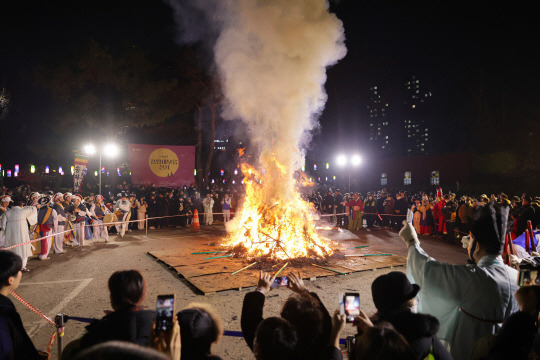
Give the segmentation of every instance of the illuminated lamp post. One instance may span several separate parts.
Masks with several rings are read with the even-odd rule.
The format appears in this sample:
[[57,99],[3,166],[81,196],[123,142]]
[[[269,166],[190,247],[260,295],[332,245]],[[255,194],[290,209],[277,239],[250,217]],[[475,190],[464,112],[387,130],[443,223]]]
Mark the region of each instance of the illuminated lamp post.
[[350,158],[343,154],[337,156],[336,161],[339,167],[342,167],[348,165],[348,191],[350,194],[351,188],[351,167],[356,167],[360,165],[361,165],[362,161],[363,161],[361,156],[356,154],[351,156]]
[[85,154],[92,155],[98,152],[99,156],[99,167],[100,171],[98,171],[99,175],[99,194],[101,194],[102,186],[102,179],[101,181],[102,173],[102,152],[106,156],[111,158],[117,156],[119,152],[119,149],[117,145],[113,143],[109,143],[104,145],[98,149],[92,144],[87,144],[84,148]]

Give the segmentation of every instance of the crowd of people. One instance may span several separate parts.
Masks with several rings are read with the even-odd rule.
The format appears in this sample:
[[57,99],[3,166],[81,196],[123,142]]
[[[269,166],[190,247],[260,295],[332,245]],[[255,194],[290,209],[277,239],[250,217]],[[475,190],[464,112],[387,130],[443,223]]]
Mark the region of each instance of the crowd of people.
[[[371,285],[372,296],[377,312],[369,316],[359,309],[351,325],[357,329],[357,334],[349,343],[349,359],[475,359],[537,359],[540,354],[540,339],[537,328],[540,311],[540,286],[518,286],[518,270],[504,264],[501,257],[510,206],[491,201],[476,210],[470,226],[470,236],[463,239],[467,246],[470,264],[452,265],[440,262],[429,256],[422,248],[415,227],[404,220],[399,235],[408,249],[407,273],[392,271],[376,278]],[[146,286],[144,277],[137,269],[114,272],[108,282],[112,311],[106,316],[91,323],[80,337],[67,345],[63,354],[64,359],[105,359],[112,358],[149,359],[221,359],[220,355],[212,354],[212,345],[219,341],[224,332],[220,316],[209,305],[192,303],[176,314],[168,331],[159,333],[155,325],[156,312],[140,308]],[[331,314],[316,293],[308,290],[300,273],[289,272],[287,286],[292,292],[282,305],[280,313],[264,318],[264,307],[276,275],[261,271],[256,289],[245,295],[240,318],[243,337],[257,360],[328,359],[342,359],[340,340],[348,315],[347,310],[336,310]],[[33,359],[41,358],[25,331],[20,317],[7,295],[18,287],[22,276],[23,260],[13,252],[2,250],[0,254],[0,354],[2,358]],[[540,269],[540,260],[535,268]]]
[[150,230],[172,227],[177,228],[190,227],[196,212],[201,215],[202,224],[211,225],[216,219],[226,223],[231,220],[231,209],[236,209],[238,197],[222,188],[208,186],[203,193],[193,185],[175,189],[148,187],[135,187],[120,183],[114,190],[116,194],[111,191],[104,195],[90,193],[85,196],[68,192],[62,193],[44,189],[41,193],[31,190],[27,185],[14,189],[4,189],[4,194],[0,196],[0,248],[10,247],[23,259],[23,271],[29,271],[27,264],[29,258],[34,257],[40,260],[48,260],[51,253],[56,254],[63,254],[67,247],[81,248],[88,242],[109,241],[109,233],[115,233],[122,238],[127,231],[144,230],[147,225]]
[[510,209],[507,226],[507,230],[513,240],[524,233],[527,228],[527,222],[531,221],[533,229],[540,225],[540,197],[533,197],[527,194],[510,197],[504,193],[487,195],[483,194],[478,196],[462,195],[458,197],[452,192],[444,194],[440,187],[429,193],[425,192],[409,194],[405,191],[397,191],[395,196],[385,189],[369,192],[364,195],[358,192],[342,194],[340,190],[329,188],[324,196],[319,192],[313,192],[307,198],[319,212],[334,216],[337,226],[354,230],[375,230],[382,227],[392,228],[398,230],[408,214],[412,214],[412,222],[417,234],[444,238],[449,242],[458,242],[461,237],[468,234],[476,210],[492,201],[509,205]]
[[[519,198],[510,198],[504,194],[475,197],[444,195],[439,189],[433,194],[408,194],[402,191],[397,192],[395,198],[385,190],[369,193],[364,197],[358,193],[341,195],[338,189],[329,189],[324,198],[315,192],[307,197],[316,209],[332,218],[337,225],[356,231],[364,228],[370,231],[382,227],[396,228],[408,249],[406,273],[394,271],[379,277],[371,284],[372,296],[377,312],[368,317],[361,309],[352,322],[358,333],[348,344],[350,359],[540,359],[540,338],[537,331],[540,312],[540,283],[530,282],[518,287],[519,271],[503,263],[502,255],[507,234],[516,239],[530,225],[538,226],[538,199],[525,194]],[[23,244],[29,239],[28,224],[34,225],[31,232],[42,239],[34,251],[39,259],[46,260],[51,252],[63,253],[65,241],[81,248],[91,232],[94,241],[109,241],[105,216],[117,214],[116,230],[121,237],[130,226],[144,226],[147,213],[164,216],[147,222],[151,227],[187,226],[179,215],[185,210],[188,214],[201,206],[205,224],[212,225],[214,205],[219,204],[224,221],[228,221],[230,211],[238,205],[238,195],[208,187],[203,195],[194,187],[179,189],[118,188],[117,197],[94,195],[85,197],[72,193],[41,194],[28,191],[10,192],[0,197],[4,247]],[[118,358],[119,354],[134,359],[160,358],[167,359],[221,359],[212,352],[212,346],[224,335],[220,316],[206,304],[190,304],[176,315],[173,326],[164,334],[155,330],[156,312],[140,309],[146,289],[144,276],[136,270],[114,272],[108,284],[113,312],[87,326],[80,338],[66,347],[64,359]],[[245,295],[241,313],[242,334],[255,359],[342,359],[340,339],[348,314],[338,310],[330,313],[315,292],[308,291],[299,273],[289,272],[287,286],[292,292],[282,306],[280,314],[263,319],[265,301],[275,279],[274,275],[261,271],[256,289]],[[32,251],[27,244],[0,251],[0,358],[41,358],[24,329],[23,324],[8,295],[18,287]],[[457,233],[468,254],[468,264],[452,265],[437,261],[422,249],[418,235],[444,236]],[[540,254],[529,253],[524,261],[530,267],[540,270]],[[128,222],[131,216],[137,216],[140,222]]]

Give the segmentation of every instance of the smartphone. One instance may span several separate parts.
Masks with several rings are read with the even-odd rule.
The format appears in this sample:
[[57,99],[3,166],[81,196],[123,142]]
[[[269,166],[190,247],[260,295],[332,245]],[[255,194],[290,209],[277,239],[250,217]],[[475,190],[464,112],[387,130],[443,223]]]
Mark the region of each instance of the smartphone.
[[350,293],[349,292],[340,294],[340,315],[346,315],[346,323],[353,323],[355,317],[360,315],[360,297],[359,293]]
[[526,265],[524,266],[526,267],[520,267],[519,271],[518,284],[520,287],[529,286],[540,286],[540,271],[537,270],[539,269],[532,269]]
[[284,277],[277,277],[275,278],[273,283],[272,283],[271,287],[284,287],[288,286],[288,279],[285,275]]
[[165,333],[172,330],[173,324],[173,320],[175,312],[175,297],[174,293],[169,295],[160,295],[157,297],[155,329],[157,334]]

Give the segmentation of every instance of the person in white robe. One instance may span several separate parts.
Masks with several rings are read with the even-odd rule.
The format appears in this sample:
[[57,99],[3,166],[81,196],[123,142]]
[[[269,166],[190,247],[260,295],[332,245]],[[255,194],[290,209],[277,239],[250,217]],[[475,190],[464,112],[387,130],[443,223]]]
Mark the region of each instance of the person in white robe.
[[116,224],[115,226],[118,233],[120,237],[124,236],[127,229],[129,218],[131,214],[131,203],[128,199],[128,194],[124,192],[118,195],[121,199],[116,202],[114,209],[116,214],[120,213],[120,216],[117,215],[118,219],[118,222],[123,222],[120,224]]
[[[2,195],[4,196],[0,196],[0,225],[2,220],[3,214],[9,210],[8,206],[11,201],[12,203],[12,198],[8,195]],[[0,248],[4,247],[5,241],[5,237],[3,234],[1,225],[0,226]]]
[[212,198],[210,193],[207,193],[206,196],[202,202],[204,211],[204,221],[205,225],[211,225],[213,221],[213,213],[212,211],[214,203],[214,199]]
[[407,275],[411,281],[419,285],[421,290],[418,296],[418,311],[435,316],[440,322],[439,338],[445,342],[455,360],[470,359],[475,342],[482,337],[497,333],[504,320],[519,309],[514,294],[518,288],[517,283],[518,271],[504,264],[501,256],[506,232],[506,219],[508,215],[508,209],[493,202],[478,209],[473,223],[468,247],[470,260],[474,264],[464,265],[453,265],[440,262],[429,256],[420,246],[416,232],[412,224],[405,221],[399,235],[408,246]]
[[23,202],[18,202],[17,205],[3,215],[1,225],[5,238],[5,246],[6,248],[11,246],[18,245],[10,250],[20,256],[23,262],[23,270],[27,272],[27,263],[28,257],[32,256],[31,244],[19,245],[29,241],[30,241],[28,225],[33,226],[37,223],[37,209],[33,206],[23,206]]
[[110,213],[109,209],[103,204],[103,196],[98,194],[99,195],[94,196],[94,202],[90,209],[91,217],[93,218],[92,222],[92,226],[94,235],[94,242],[98,241],[100,237],[107,243],[109,238],[107,226],[103,222],[104,216]]

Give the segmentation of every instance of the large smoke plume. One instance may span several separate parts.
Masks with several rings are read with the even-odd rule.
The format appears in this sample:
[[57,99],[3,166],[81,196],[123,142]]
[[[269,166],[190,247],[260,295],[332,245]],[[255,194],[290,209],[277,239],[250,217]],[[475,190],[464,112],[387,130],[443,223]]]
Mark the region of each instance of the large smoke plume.
[[304,163],[305,147],[311,138],[311,130],[318,126],[317,119],[323,108],[327,98],[324,86],[326,79],[326,68],[344,57],[346,52],[342,22],[330,12],[327,0],[230,0],[220,11],[220,34],[215,45],[215,61],[222,79],[222,86],[226,101],[224,116],[230,118],[241,118],[247,126],[251,137],[251,146],[260,150],[259,165],[266,170],[265,187],[268,202],[287,200],[294,192],[293,175]]
[[264,188],[268,203],[289,200],[294,194],[293,175],[304,163],[305,149],[311,138],[311,131],[319,125],[317,119],[323,108],[327,98],[324,86],[326,79],[326,68],[345,56],[344,33],[342,23],[335,15],[330,13],[327,0],[165,0],[173,7],[180,30],[180,42],[214,41],[214,59],[220,75],[225,99],[223,118],[240,119],[246,124],[251,138],[249,151],[260,153],[258,166],[266,170]]

